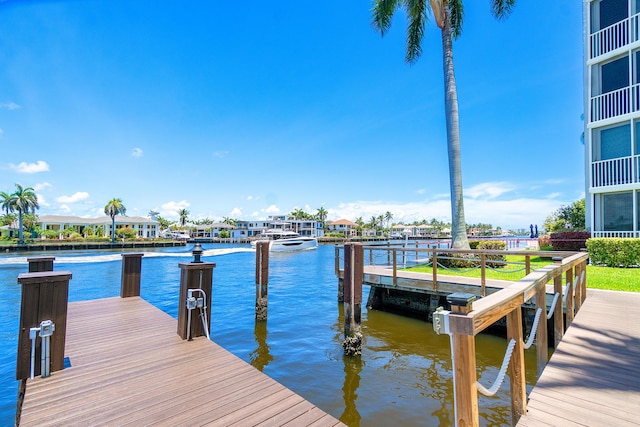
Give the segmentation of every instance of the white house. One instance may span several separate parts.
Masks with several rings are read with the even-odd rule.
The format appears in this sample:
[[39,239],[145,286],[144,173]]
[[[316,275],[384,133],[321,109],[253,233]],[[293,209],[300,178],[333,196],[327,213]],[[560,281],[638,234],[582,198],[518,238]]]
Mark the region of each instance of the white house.
[[[84,218],[73,216],[51,215],[43,215],[38,217],[38,226],[43,230],[47,230],[62,231],[71,227],[80,234],[85,234],[86,228],[92,228],[95,232],[100,226],[104,231],[104,236],[111,236],[112,224],[111,217],[106,216],[97,218]],[[119,215],[115,217],[115,223],[116,229],[125,228],[131,228],[137,231],[138,237],[143,238],[153,238],[158,237],[159,224],[157,221],[143,217],[131,217]]]
[[640,237],[640,0],[584,0],[584,56],[585,60],[584,77],[585,117],[586,224],[593,237]]
[[238,220],[236,224],[236,228],[230,232],[233,239],[259,237],[261,233],[271,228],[281,228],[290,229],[298,233],[303,236],[307,236],[320,237],[324,235],[324,231],[321,222],[316,220],[296,220],[288,218],[285,214],[281,216],[271,216],[264,220]]
[[336,232],[344,234],[347,237],[355,236],[357,234],[357,230],[358,224],[348,220],[344,219],[339,219],[339,220],[327,222],[327,227],[330,232]]

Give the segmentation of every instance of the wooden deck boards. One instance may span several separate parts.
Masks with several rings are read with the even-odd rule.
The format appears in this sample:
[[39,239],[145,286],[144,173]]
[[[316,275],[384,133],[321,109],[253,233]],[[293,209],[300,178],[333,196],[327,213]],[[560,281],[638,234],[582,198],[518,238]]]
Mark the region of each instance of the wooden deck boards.
[[640,420],[640,294],[604,291],[588,290],[588,297],[546,367],[529,397],[527,415],[521,418],[517,426],[537,426],[639,426]]
[[176,320],[138,297],[124,299],[116,298],[78,302],[69,304],[66,351],[72,367],[53,373],[50,378],[28,380],[22,411],[20,426],[67,426],[102,425],[125,426],[153,425],[164,426],[193,425],[336,426],[342,423],[235,356],[203,337],[187,342],[178,338]]

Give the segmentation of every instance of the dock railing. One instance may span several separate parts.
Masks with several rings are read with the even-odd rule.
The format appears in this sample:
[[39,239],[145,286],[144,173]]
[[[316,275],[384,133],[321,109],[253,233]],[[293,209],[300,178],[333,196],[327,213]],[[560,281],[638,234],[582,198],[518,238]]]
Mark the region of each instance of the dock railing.
[[[586,266],[589,253],[583,252],[457,250],[446,248],[368,247],[363,248],[368,252],[369,265],[381,265],[374,262],[387,256],[386,265],[392,267],[394,287],[397,283],[398,255],[406,259],[412,251],[417,260],[420,254],[427,254],[433,267],[433,289],[437,289],[438,254],[450,256],[457,253],[463,259],[479,259],[483,273],[491,261],[486,258],[490,255],[520,254],[526,257],[525,265],[526,273],[525,277],[490,295],[481,298],[463,307],[452,304],[451,311],[439,311],[439,316],[434,316],[434,330],[450,335],[453,366],[455,418],[456,425],[479,426],[478,392],[491,395],[499,388],[505,373],[509,376],[513,425],[526,413],[526,388],[524,358],[524,350],[532,344],[535,337],[538,378],[546,365],[548,357],[547,319],[554,319],[554,343],[558,344],[586,297]],[[477,383],[475,337],[489,327],[506,316],[508,344],[501,376],[489,390]],[[536,316],[529,338],[525,344],[522,323],[522,305],[535,298]],[[530,272],[532,256],[554,257],[554,263]],[[553,283],[554,300],[548,313],[546,302],[546,286]],[[341,248],[336,247],[335,273],[339,276],[341,260]]]

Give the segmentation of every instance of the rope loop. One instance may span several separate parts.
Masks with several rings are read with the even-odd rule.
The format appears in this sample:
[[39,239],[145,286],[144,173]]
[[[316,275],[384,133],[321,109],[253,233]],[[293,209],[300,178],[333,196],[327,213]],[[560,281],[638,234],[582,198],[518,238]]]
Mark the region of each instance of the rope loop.
[[541,316],[542,310],[542,308],[538,308],[536,312],[536,313],[529,337],[524,345],[525,350],[530,348],[533,343],[537,331],[537,327]]
[[560,294],[558,291],[556,294],[555,292],[554,298],[553,300],[550,308],[549,311],[546,316],[548,320],[553,316],[558,299],[559,301]]
[[495,394],[503,383],[510,360],[516,343],[515,339],[512,338],[509,343],[507,347],[506,351],[501,368],[495,381],[493,385],[488,389],[483,386],[480,382],[476,381],[479,392],[484,395],[489,397],[495,395]]

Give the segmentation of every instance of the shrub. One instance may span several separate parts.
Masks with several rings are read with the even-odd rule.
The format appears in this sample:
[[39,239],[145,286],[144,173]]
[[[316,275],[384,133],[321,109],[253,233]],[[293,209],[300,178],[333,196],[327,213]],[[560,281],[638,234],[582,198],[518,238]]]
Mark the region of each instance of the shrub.
[[586,231],[568,231],[564,232],[550,233],[550,242],[553,250],[562,251],[580,251],[581,249],[586,247],[586,242],[590,237],[590,232]]
[[46,239],[57,239],[59,235],[59,232],[55,230],[45,230],[40,234]]
[[586,244],[592,264],[614,267],[623,267],[640,266],[640,239],[626,238],[593,238],[587,240]]
[[[438,255],[438,262],[442,265],[448,268],[469,268],[478,267],[481,265],[481,261],[477,259],[480,255],[471,254],[443,253]],[[499,240],[469,240],[470,248],[476,250],[506,250],[506,242]],[[494,268],[504,266],[506,261],[506,255],[486,255],[486,261],[498,261],[496,262],[487,262],[487,266]]]
[[538,238],[538,243],[540,250],[552,250],[553,248],[551,244],[551,240],[549,236],[542,236]]
[[123,228],[117,229],[115,233],[118,238],[132,239],[137,237],[137,232],[134,230],[130,228],[126,227],[127,228]]

